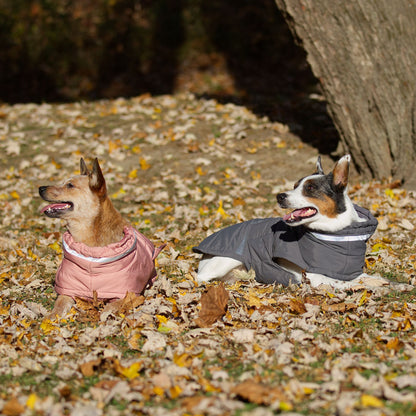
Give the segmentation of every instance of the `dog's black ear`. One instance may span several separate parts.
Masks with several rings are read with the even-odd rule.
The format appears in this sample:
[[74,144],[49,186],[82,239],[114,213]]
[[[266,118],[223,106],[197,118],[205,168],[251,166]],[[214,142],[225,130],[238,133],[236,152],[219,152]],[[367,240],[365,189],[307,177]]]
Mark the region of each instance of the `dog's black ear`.
[[321,158],[319,155],[316,163],[316,172],[317,174],[321,174],[324,175],[324,173],[321,162]]
[[333,170],[333,183],[334,187],[340,190],[344,190],[348,183],[349,166],[351,159],[351,155],[347,154],[340,159],[336,164]]
[[99,195],[99,197],[103,197],[103,199],[106,195],[106,183],[97,158],[94,159],[92,171],[89,176],[89,185],[91,190]]
[[89,173],[87,166],[83,158],[81,158],[80,161],[80,174],[83,175],[88,175]]

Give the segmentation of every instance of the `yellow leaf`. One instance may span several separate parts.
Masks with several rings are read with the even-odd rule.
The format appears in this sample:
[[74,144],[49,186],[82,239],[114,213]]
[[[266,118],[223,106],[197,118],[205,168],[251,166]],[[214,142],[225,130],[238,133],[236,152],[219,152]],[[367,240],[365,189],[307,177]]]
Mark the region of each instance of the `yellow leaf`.
[[410,331],[413,327],[411,320],[408,317],[404,322],[402,327],[401,330],[404,331]]
[[32,322],[27,322],[26,319],[24,319],[20,321],[20,324],[25,328],[26,328],[30,327],[31,323]]
[[279,148],[286,148],[287,146],[286,142],[285,141],[281,141],[275,145]]
[[199,381],[199,383],[203,388],[205,392],[212,393],[217,393],[221,391],[222,390],[212,385],[207,379],[203,378],[202,377]]
[[148,170],[151,166],[144,158],[140,158],[139,165],[140,163],[140,168],[143,170]]
[[217,213],[221,215],[224,219],[228,217],[230,215],[226,214],[226,213],[223,208],[223,202],[221,199],[219,202],[219,207],[217,211]]
[[121,367],[119,370],[120,374],[121,374],[130,380],[137,378],[140,374],[139,372],[142,366],[142,362],[136,362],[134,363],[128,367]]
[[59,243],[55,241],[55,242],[52,243],[47,246],[52,249],[57,253],[60,254],[62,253],[62,249]]
[[361,297],[359,302],[359,306],[362,306],[367,300],[367,290],[364,290],[364,291]]
[[171,399],[175,399],[181,394],[182,390],[179,386],[175,385],[169,389],[169,392]]
[[20,249],[16,249],[16,253],[21,257],[26,257],[24,252]]
[[156,386],[153,388],[153,392],[157,395],[160,396],[164,396],[164,389],[160,388],[162,387]]
[[255,343],[254,345],[253,343],[252,349],[253,347],[253,352],[256,353],[260,351],[262,351],[262,347],[259,344]]
[[26,406],[31,410],[33,410],[35,406],[36,402],[38,398],[37,398],[36,394],[33,393],[29,395],[26,402]]
[[136,154],[141,153],[141,149],[139,145],[135,145],[131,150],[132,150],[132,152]]
[[383,402],[379,399],[376,397],[371,395],[363,394],[361,397],[361,405],[365,407],[370,407],[379,408],[384,406]]
[[134,169],[130,171],[128,175],[129,178],[132,179],[136,179],[137,177],[137,169]]
[[125,194],[127,192],[122,188],[120,189],[116,192],[112,194],[112,198],[116,199],[120,197],[120,196]]
[[119,147],[119,143],[115,141],[111,141],[111,139],[108,144],[109,148],[108,150],[110,154]]
[[162,324],[163,324],[167,323],[168,319],[168,318],[162,315],[156,315],[156,317],[161,325]]
[[393,190],[389,188],[388,187],[385,191],[385,195],[393,199],[398,199],[398,196],[396,196]]
[[20,195],[15,191],[12,191],[10,194],[12,198],[16,199],[20,199]]
[[207,215],[209,211],[208,207],[205,205],[204,205],[199,208],[199,214],[202,216]]
[[373,246],[371,251],[374,253],[387,248],[387,246],[385,244],[381,243],[377,243],[374,245]]
[[176,365],[180,367],[187,367],[191,364],[193,357],[186,353],[183,353],[179,355],[175,354],[173,360]]
[[56,328],[49,319],[44,319],[40,326],[40,327],[46,336],[48,334]]
[[201,176],[207,175],[206,174],[207,172],[202,170],[201,166],[198,166],[196,169],[197,174]]
[[28,253],[29,257],[33,259],[33,260],[37,260],[38,258],[39,257],[35,254],[33,252],[29,247],[28,249]]
[[284,401],[280,401],[279,405],[279,409],[283,411],[289,411],[293,410],[293,405],[290,403]]
[[246,295],[246,299],[248,300],[248,304],[250,307],[253,306],[259,308],[262,306],[262,303],[260,299],[255,293],[253,289],[250,289],[248,295]]
[[54,165],[56,169],[61,169],[62,167],[62,165],[54,160],[51,161],[53,165]]
[[5,306],[7,307],[0,306],[0,315],[8,315],[9,313],[9,307]]
[[250,173],[251,177],[253,180],[257,180],[261,178],[261,174],[259,172],[251,171]]

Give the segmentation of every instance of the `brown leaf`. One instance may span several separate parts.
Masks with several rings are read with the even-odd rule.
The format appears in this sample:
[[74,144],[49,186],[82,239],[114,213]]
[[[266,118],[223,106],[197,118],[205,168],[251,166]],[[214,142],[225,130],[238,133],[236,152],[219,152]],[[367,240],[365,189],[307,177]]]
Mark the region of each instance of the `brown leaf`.
[[99,320],[100,316],[100,309],[102,309],[104,302],[103,300],[99,300],[95,290],[92,295],[94,296],[92,300],[84,299],[76,297],[75,299],[76,305],[79,310],[83,312],[83,317],[78,317],[81,322],[83,321],[94,322]]
[[206,397],[204,396],[190,396],[192,397],[187,397],[182,400],[182,406],[189,412],[193,412],[193,409],[198,406],[201,402],[201,401],[206,399]]
[[325,312],[344,312],[347,310],[351,310],[356,308],[356,304],[349,303],[339,302],[341,303],[327,304],[323,304],[321,309]]
[[305,305],[302,301],[295,299],[291,299],[289,303],[289,307],[291,312],[297,314],[302,314],[306,312],[307,311]]
[[2,414],[8,416],[18,416],[22,414],[25,410],[24,406],[19,403],[18,399],[15,397],[11,399],[4,405],[4,406],[2,410]]
[[80,370],[84,377],[89,377],[93,376],[102,363],[103,359],[97,359],[95,360],[89,361],[80,365]]
[[287,402],[288,399],[281,388],[277,387],[270,388],[272,387],[253,381],[255,380],[247,380],[233,388],[231,391],[242,399],[247,401],[253,403],[260,405],[269,405],[277,400]]
[[345,312],[346,308],[346,306],[344,302],[340,302],[342,303],[336,303],[328,305],[329,304],[323,304],[322,306],[322,310],[325,312]]
[[106,390],[110,390],[120,381],[118,380],[102,380],[100,381],[94,385],[94,387]]
[[59,392],[59,393],[62,398],[66,401],[68,401],[74,399],[74,396],[72,395],[72,391],[70,386],[69,385],[65,385],[57,391]]
[[122,300],[120,305],[117,309],[118,314],[125,314],[129,312],[131,310],[137,307],[142,305],[145,301],[145,297],[141,295],[137,296],[135,293],[131,292],[127,292],[125,297]]
[[404,344],[403,342],[399,340],[400,339],[396,337],[389,340],[386,345],[386,348],[389,349],[396,351],[396,352],[403,348]]
[[213,286],[208,289],[201,297],[201,310],[198,317],[195,322],[199,327],[203,327],[210,326],[223,316],[225,315],[227,307],[229,296],[222,282],[220,285],[215,287]]

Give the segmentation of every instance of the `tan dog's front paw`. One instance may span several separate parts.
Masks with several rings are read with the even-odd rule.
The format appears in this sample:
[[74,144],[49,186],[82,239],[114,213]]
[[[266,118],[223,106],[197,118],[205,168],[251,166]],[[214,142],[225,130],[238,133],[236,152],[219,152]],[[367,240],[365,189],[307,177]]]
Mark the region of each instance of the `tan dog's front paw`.
[[74,301],[71,297],[64,295],[58,295],[57,299],[51,312],[48,313],[45,317],[45,319],[53,320],[57,318],[57,317],[62,318],[64,318],[68,313],[71,309],[75,302]]

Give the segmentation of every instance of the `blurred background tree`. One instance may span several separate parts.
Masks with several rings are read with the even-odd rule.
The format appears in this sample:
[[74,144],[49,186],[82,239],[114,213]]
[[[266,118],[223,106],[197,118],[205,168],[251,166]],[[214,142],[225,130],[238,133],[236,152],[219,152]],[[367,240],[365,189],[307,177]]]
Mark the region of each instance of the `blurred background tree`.
[[[10,103],[23,102],[50,102],[136,96],[144,93],[163,94],[186,92],[244,105],[258,114],[289,125],[292,131],[324,153],[351,152],[358,170],[367,177],[389,177],[416,182],[413,166],[416,156],[416,101],[414,69],[416,65],[416,53],[412,43],[416,35],[416,6],[414,0],[366,0],[353,2],[322,0],[164,0],[0,0],[0,100]],[[296,46],[292,33],[302,46]],[[326,111],[327,103],[332,120]]]

